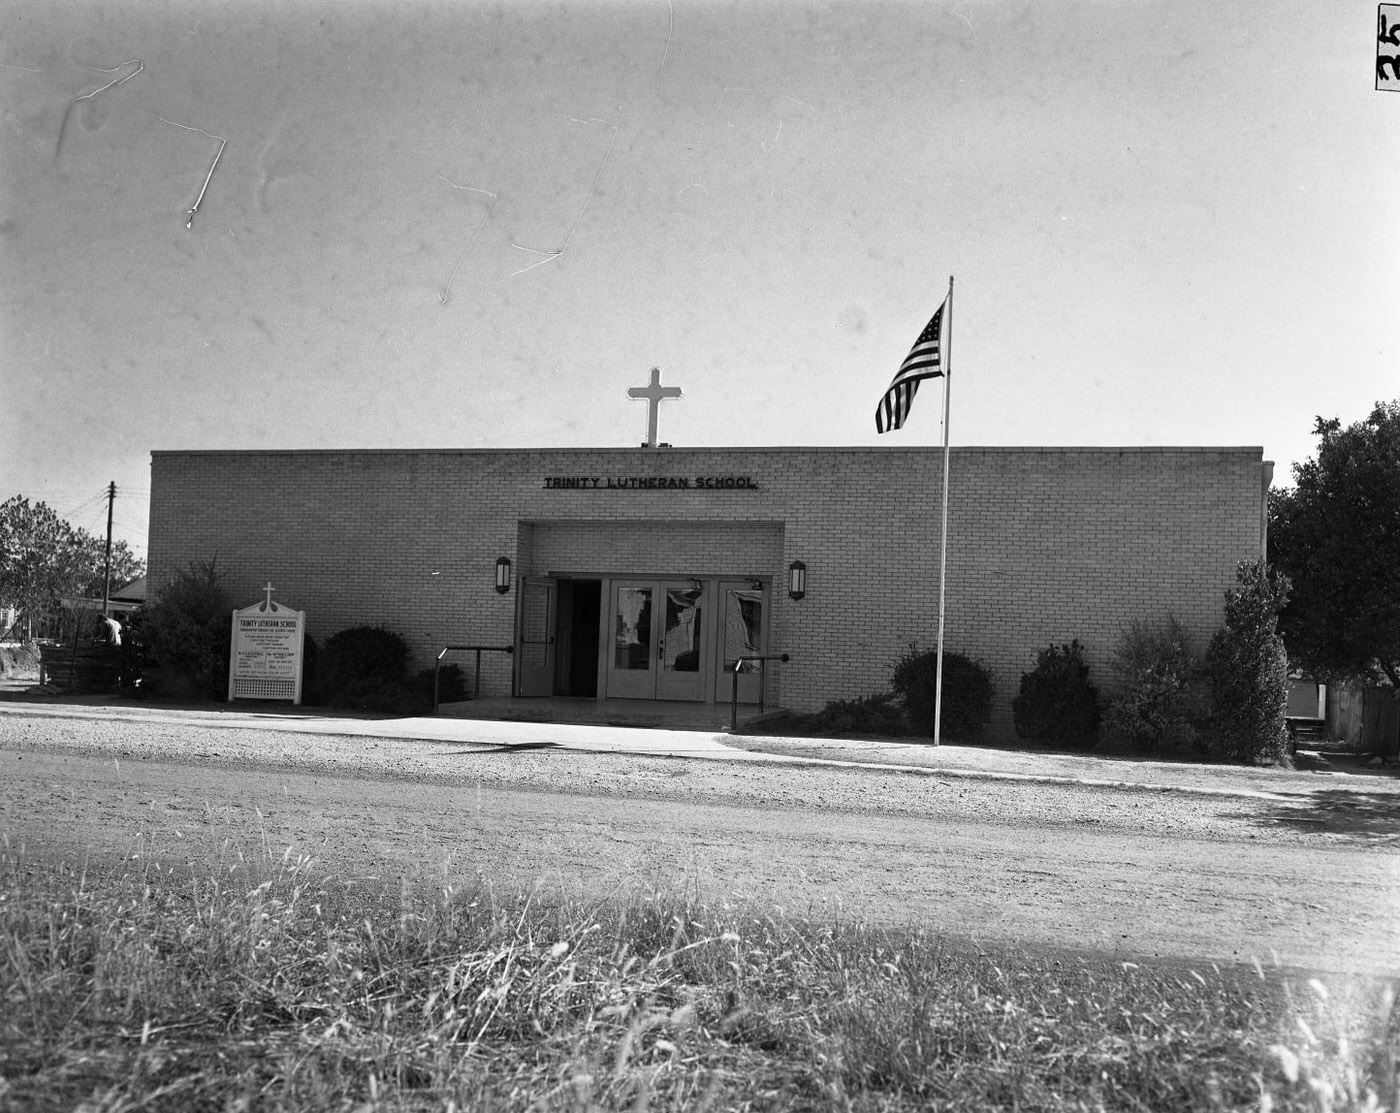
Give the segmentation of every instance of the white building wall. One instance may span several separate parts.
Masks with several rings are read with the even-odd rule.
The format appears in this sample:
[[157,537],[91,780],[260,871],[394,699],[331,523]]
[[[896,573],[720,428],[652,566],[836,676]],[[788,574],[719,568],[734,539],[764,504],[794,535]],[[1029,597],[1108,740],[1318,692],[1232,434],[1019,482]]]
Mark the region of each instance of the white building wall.
[[[773,582],[770,649],[793,654],[782,670],[783,703],[798,710],[888,689],[892,664],[910,644],[931,648],[936,637],[942,452],[923,448],[456,450],[452,451],[158,452],[153,457],[149,566],[151,591],[191,562],[215,559],[237,606],[251,601],[270,577],[280,601],[308,612],[308,631],[319,640],[350,625],[380,624],[402,633],[422,666],[446,643],[508,644],[514,636],[515,596],[494,593],[496,557],[509,556],[517,574],[545,571],[765,575]],[[996,684],[995,732],[1010,733],[1010,701],[1041,647],[1079,638],[1103,687],[1114,641],[1131,621],[1175,614],[1202,648],[1221,620],[1223,599],[1238,562],[1259,556],[1264,464],[1261,449],[965,448],[951,452],[946,645],[985,663]],[[786,598],[786,568],[796,559],[808,565],[808,595],[796,603]],[[485,694],[509,689],[509,662],[484,662]],[[748,480],[752,487],[710,489],[697,482],[714,477]],[[685,480],[689,487],[624,485]],[[600,481],[573,487],[554,484],[570,478]]]

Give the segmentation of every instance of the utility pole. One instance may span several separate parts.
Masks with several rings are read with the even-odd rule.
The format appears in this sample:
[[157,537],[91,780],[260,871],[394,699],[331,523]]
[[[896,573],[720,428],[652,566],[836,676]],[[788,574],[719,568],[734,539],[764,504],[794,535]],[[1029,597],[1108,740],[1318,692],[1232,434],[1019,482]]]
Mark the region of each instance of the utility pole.
[[110,481],[108,491],[108,508],[106,538],[104,558],[104,582],[103,615],[104,619],[108,617],[110,608],[111,558],[113,514],[113,508],[116,492],[116,482]]

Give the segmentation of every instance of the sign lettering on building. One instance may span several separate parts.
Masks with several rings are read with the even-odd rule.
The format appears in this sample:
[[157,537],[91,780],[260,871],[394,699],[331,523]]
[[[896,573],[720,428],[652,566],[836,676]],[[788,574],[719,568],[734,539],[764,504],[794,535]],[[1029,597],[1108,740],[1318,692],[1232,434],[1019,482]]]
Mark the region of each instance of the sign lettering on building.
[[543,482],[544,489],[598,490],[759,490],[759,483],[751,476],[705,476],[545,476]]

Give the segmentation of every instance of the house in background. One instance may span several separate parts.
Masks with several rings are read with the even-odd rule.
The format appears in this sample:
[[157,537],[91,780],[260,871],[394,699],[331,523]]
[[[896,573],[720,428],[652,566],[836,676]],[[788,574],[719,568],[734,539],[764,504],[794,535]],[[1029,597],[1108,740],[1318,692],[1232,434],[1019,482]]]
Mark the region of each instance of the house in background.
[[[118,588],[112,590],[107,600],[106,610],[112,614],[133,611],[144,605],[146,598],[146,576],[141,576]],[[101,598],[79,597],[62,597],[62,605],[69,610],[81,612],[103,612],[105,603]]]
[[1286,711],[1287,718],[1291,721],[1307,722],[1314,721],[1321,723],[1327,719],[1327,707],[1328,685],[1314,678],[1302,675],[1294,675],[1289,678],[1288,696]]
[[147,578],[143,575],[133,580],[112,592],[109,598],[112,603],[122,603],[122,609],[133,609],[144,604],[146,600],[146,592]]

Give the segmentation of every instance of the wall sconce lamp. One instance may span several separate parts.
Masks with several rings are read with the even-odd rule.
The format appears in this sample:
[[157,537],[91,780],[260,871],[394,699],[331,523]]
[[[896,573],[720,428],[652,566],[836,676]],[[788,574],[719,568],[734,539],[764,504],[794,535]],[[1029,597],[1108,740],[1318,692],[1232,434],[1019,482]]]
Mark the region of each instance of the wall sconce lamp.
[[801,600],[806,595],[806,584],[807,574],[805,562],[800,561],[793,561],[789,567],[789,595],[792,600]]
[[497,593],[504,594],[510,591],[511,567],[511,560],[503,555],[497,559],[495,567],[495,589]]
[[755,592],[762,592],[763,588],[763,584],[761,580],[757,579],[752,579],[750,585],[751,590]]

